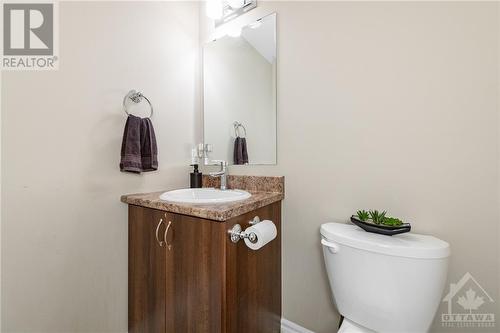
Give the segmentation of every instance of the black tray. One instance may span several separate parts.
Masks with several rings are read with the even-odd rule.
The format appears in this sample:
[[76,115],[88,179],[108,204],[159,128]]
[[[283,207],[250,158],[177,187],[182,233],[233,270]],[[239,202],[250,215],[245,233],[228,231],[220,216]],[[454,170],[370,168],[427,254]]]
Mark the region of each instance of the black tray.
[[354,214],[351,218],[351,222],[368,232],[386,235],[390,236],[403,233],[410,232],[411,226],[408,222],[398,226],[376,225],[376,224],[359,220]]

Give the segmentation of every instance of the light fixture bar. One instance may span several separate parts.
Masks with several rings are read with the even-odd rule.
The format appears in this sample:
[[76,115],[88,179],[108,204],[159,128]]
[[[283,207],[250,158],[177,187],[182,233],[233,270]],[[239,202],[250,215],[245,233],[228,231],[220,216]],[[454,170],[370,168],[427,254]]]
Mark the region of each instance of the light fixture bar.
[[222,17],[215,20],[215,27],[217,27],[232,20],[245,13],[257,7],[257,0],[243,0],[242,6],[238,8],[234,8],[230,6],[230,1],[225,0],[221,0],[222,2]]

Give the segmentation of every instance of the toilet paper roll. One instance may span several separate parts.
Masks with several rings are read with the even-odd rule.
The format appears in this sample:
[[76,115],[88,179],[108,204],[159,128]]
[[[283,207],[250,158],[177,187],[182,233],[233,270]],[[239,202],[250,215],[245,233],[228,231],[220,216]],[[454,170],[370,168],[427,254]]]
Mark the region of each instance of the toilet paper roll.
[[244,239],[245,243],[250,249],[254,250],[258,250],[271,241],[277,236],[277,229],[275,225],[272,221],[268,220],[263,220],[265,221],[260,222],[253,226],[248,227],[245,231],[247,234],[254,233],[257,237],[257,242],[253,243],[247,238]]

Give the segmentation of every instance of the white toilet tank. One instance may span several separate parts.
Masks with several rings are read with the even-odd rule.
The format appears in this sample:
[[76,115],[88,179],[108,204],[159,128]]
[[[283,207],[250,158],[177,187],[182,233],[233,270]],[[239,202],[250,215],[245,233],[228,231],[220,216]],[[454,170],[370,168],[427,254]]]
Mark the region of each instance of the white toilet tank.
[[376,332],[389,333],[422,333],[428,331],[441,299],[446,280],[450,250],[449,244],[432,236],[409,233],[392,236],[381,235],[367,232],[354,225],[334,223],[328,223],[321,226],[322,243],[325,262],[334,300],[340,313],[349,320]]

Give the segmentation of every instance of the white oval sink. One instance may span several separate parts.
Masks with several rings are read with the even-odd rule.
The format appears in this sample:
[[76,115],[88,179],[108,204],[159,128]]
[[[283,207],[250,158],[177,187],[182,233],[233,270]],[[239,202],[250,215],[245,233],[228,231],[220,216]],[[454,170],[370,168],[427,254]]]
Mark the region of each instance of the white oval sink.
[[160,195],[160,199],[170,202],[179,203],[204,204],[212,204],[233,202],[243,200],[251,197],[251,194],[242,190],[223,190],[212,188],[194,188],[190,189],[180,189],[166,192]]

